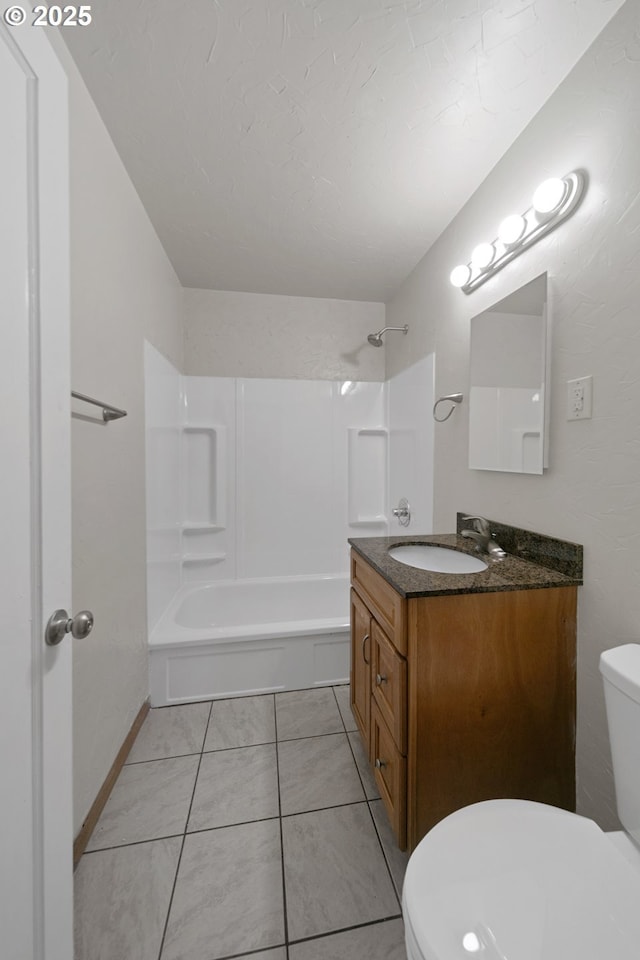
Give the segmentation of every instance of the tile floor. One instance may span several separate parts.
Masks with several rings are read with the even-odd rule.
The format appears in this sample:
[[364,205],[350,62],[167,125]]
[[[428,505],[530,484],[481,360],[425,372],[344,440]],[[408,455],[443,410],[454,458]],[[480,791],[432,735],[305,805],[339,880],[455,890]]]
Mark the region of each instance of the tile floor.
[[76,871],[76,960],[312,960],[406,960],[399,898],[407,857],[396,848],[373,778],[368,770],[349,705],[348,686],[326,688],[159,708],[149,713]]

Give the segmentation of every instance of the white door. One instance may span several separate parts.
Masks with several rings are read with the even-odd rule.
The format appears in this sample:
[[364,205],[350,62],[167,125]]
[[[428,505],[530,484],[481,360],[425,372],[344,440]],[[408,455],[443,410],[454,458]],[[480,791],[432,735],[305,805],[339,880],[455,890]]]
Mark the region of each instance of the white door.
[[27,25],[11,28],[0,23],[0,518],[0,594],[2,618],[0,649],[0,954],[10,960],[72,960],[71,646],[68,638],[54,648],[44,644],[44,625],[55,608],[70,608],[70,428],[69,369],[67,81],[42,29]]

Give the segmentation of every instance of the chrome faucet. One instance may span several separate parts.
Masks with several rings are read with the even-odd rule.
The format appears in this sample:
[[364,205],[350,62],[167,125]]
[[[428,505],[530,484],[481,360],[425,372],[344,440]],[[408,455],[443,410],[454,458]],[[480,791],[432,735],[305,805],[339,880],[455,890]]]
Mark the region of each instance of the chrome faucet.
[[481,553],[487,554],[494,559],[502,559],[506,556],[506,552],[496,543],[491,534],[489,521],[482,517],[470,516],[461,518],[465,521],[471,521],[474,526],[470,529],[461,529],[461,536],[475,540],[477,545],[477,550]]

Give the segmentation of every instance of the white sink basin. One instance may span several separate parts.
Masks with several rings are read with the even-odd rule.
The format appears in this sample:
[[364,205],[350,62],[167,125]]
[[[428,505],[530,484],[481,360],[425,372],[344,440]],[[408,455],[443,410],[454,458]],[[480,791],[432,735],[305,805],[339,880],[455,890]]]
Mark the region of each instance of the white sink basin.
[[478,558],[462,552],[444,547],[427,544],[402,544],[388,549],[389,556],[398,561],[409,566],[430,571],[451,574],[465,574],[481,572],[487,568],[488,564]]

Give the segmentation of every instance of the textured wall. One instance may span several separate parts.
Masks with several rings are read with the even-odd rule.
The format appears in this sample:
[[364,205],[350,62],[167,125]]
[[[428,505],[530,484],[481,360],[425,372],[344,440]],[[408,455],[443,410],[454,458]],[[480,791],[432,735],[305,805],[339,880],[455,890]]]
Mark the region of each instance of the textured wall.
[[63,30],[125,163],[183,284],[194,288],[253,291],[302,296],[386,300],[578,59],[623,0],[238,0],[111,0],[98,4],[90,30]]
[[[453,530],[456,510],[465,510],[582,543],[585,547],[585,584],[579,595],[578,809],[608,827],[616,826],[608,741],[598,661],[601,650],[640,638],[640,413],[640,339],[638,319],[640,296],[640,169],[637,158],[640,145],[640,7],[628,1],[401,288],[387,311],[387,323],[413,323],[411,343],[396,339],[387,347],[389,375],[431,351],[436,352],[436,395],[468,389],[469,319],[546,269],[549,275],[552,346],[550,468],[541,478],[468,470],[468,408],[465,404],[447,423],[435,425],[435,530]],[[469,297],[449,285],[448,274],[455,264],[466,261],[473,246],[482,239],[491,239],[502,216],[527,208],[533,188],[548,175],[562,175],[579,166],[586,169],[590,183],[582,205],[570,220]],[[566,380],[593,374],[593,420],[566,421]]]
[[245,377],[347,380],[384,380],[384,348],[374,348],[367,343],[367,334],[384,327],[385,307],[380,303],[185,289],[185,373],[193,375]]
[[[72,388],[127,409],[127,418],[106,425],[74,416],[72,430],[73,609],[92,608],[96,625],[89,639],[74,641],[74,824],[77,833],[140,707],[148,695],[146,585],[143,338],[147,337],[178,366],[182,361],[182,317],[181,288],[66,48],[51,37],[70,79],[71,304]],[[82,415],[91,414],[91,408],[74,401],[74,409]]]

